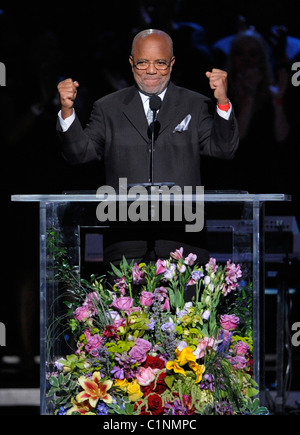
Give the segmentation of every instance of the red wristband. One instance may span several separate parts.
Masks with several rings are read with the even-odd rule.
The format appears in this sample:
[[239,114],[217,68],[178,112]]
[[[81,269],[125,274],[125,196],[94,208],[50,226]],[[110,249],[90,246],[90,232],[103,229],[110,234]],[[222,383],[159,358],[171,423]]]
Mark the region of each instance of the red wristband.
[[217,105],[219,109],[227,112],[230,108],[230,104],[228,101],[228,103],[223,105],[217,104]]

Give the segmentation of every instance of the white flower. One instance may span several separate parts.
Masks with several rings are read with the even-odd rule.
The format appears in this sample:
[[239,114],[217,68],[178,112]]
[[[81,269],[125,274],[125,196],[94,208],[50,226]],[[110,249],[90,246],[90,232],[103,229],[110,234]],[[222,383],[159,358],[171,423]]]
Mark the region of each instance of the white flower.
[[208,320],[210,316],[210,314],[211,314],[209,310],[205,310],[207,311],[204,311],[203,315],[202,313],[202,318],[206,320]]

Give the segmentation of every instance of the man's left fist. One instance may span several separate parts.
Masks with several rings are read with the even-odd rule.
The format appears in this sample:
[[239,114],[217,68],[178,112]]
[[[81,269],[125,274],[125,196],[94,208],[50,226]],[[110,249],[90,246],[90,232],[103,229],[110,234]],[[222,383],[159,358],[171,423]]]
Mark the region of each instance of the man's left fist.
[[207,71],[206,76],[209,80],[210,87],[214,90],[214,96],[216,99],[218,104],[223,105],[228,103],[227,92],[227,72],[219,69],[218,69],[213,68],[211,72]]

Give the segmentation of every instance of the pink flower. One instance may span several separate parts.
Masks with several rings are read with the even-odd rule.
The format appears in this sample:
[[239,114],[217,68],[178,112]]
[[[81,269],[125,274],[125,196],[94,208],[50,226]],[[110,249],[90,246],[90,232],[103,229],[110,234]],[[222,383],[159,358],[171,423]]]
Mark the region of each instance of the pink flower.
[[155,379],[157,370],[154,370],[150,367],[146,367],[148,368],[141,367],[139,370],[138,374],[136,376],[137,382],[138,380],[139,385],[143,386],[147,386],[151,384]]
[[89,334],[88,333],[89,337],[87,337],[87,343],[85,347],[85,350],[95,357],[98,356],[97,348],[101,347],[102,342],[101,337],[97,334],[96,334],[92,336]]
[[223,329],[227,330],[227,331],[236,329],[239,323],[239,318],[233,315],[222,315],[220,318],[220,324]]
[[115,280],[115,286],[120,289],[121,288],[127,288],[128,286],[127,282],[126,281],[126,277],[124,276],[121,278],[119,278]]
[[166,266],[166,262],[167,261],[163,260],[158,259],[156,263],[156,271],[155,275],[158,275],[165,272],[167,270]]
[[233,348],[236,353],[237,356],[245,356],[249,349],[249,345],[247,343],[240,341],[236,343]]
[[98,292],[93,292],[89,293],[86,297],[84,304],[92,304],[96,302],[99,302],[99,297],[97,293]]
[[225,280],[228,285],[233,284],[231,283],[236,283],[239,278],[242,277],[242,273],[240,267],[240,265],[231,264],[231,260],[228,260],[227,263],[225,270]]
[[195,262],[197,258],[197,255],[191,253],[185,258],[184,263],[187,265],[192,266]]
[[133,304],[133,299],[129,297],[122,296],[118,298],[117,298],[112,302],[112,306],[117,309],[121,311],[125,311],[127,313],[125,314],[130,314]]
[[152,346],[151,343],[146,340],[139,338],[137,338],[135,344],[131,350],[130,350],[129,354],[133,359],[139,363],[141,363],[145,362],[147,358],[147,354],[150,350]]
[[226,265],[225,272],[225,279],[226,285],[223,287],[222,292],[225,296],[233,290],[235,290],[238,286],[238,279],[242,277],[242,273],[240,267],[240,265],[231,264],[231,260],[228,260]]
[[170,309],[170,302],[168,297],[167,297],[164,302],[162,309],[164,311],[169,311]]
[[230,357],[228,358],[231,363],[233,368],[236,370],[240,369],[244,369],[247,365],[247,359],[243,356],[236,356],[233,358]]
[[91,317],[91,312],[88,306],[86,305],[85,305],[78,307],[74,312],[74,318],[80,322],[83,322],[87,320]]
[[218,268],[218,265],[216,263],[216,259],[214,258],[210,258],[209,262],[207,263],[205,267],[206,271],[213,273],[217,273],[216,272]]
[[212,349],[215,343],[215,338],[213,337],[204,337],[203,340],[200,340],[196,349],[193,353],[196,357],[196,359],[202,358],[205,356],[207,348],[210,349]]
[[161,302],[167,297],[168,293],[167,289],[164,287],[163,286],[156,288],[154,291],[154,293],[158,300]]
[[173,252],[170,253],[171,257],[175,259],[175,260],[179,260],[179,259],[183,258],[183,248],[181,247],[180,249],[176,249],[176,250],[177,251]]
[[145,291],[143,291],[142,293],[141,291],[140,301],[141,305],[145,306],[149,306],[148,307],[152,305],[154,301],[155,297],[154,293],[149,292]]
[[91,312],[91,316],[96,315],[98,311],[96,306],[98,301],[99,301],[99,297],[97,293],[96,292],[92,292],[87,295],[84,303],[83,306],[87,307],[90,311]]
[[139,285],[137,284],[141,284],[144,280],[145,273],[141,270],[140,269],[137,263],[134,263],[132,270],[133,283]]

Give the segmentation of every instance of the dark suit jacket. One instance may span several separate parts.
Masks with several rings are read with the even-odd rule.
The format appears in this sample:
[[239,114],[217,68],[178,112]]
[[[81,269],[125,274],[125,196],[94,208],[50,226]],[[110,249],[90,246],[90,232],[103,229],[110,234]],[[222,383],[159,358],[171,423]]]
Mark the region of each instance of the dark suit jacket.
[[[170,82],[157,118],[159,129],[155,143],[154,162],[154,182],[173,182],[182,189],[186,186],[201,186],[200,165],[201,155],[213,156],[219,158],[232,159],[238,146],[238,131],[237,124],[233,111],[229,120],[225,120],[216,113],[216,105],[208,98],[198,93],[176,86]],[[127,184],[149,183],[150,173],[150,160],[151,138],[141,99],[136,86],[130,87],[110,94],[96,101],[88,125],[83,129],[77,117],[69,129],[63,133],[58,122],[58,129],[62,142],[63,155],[70,164],[84,163],[97,159],[104,158],[106,175],[106,184],[118,190],[119,184],[119,178],[127,178]],[[168,256],[170,247],[166,241],[174,238],[166,236],[164,231],[163,243],[156,242],[157,253],[161,256]],[[192,115],[187,131],[175,131],[176,126],[181,123],[187,115]],[[139,256],[145,248],[145,242],[141,247],[132,249],[134,257]],[[191,246],[200,248],[199,255],[202,248],[193,235],[193,242]],[[180,248],[184,243],[176,241],[175,248]],[[189,246],[188,234],[184,239]]]

